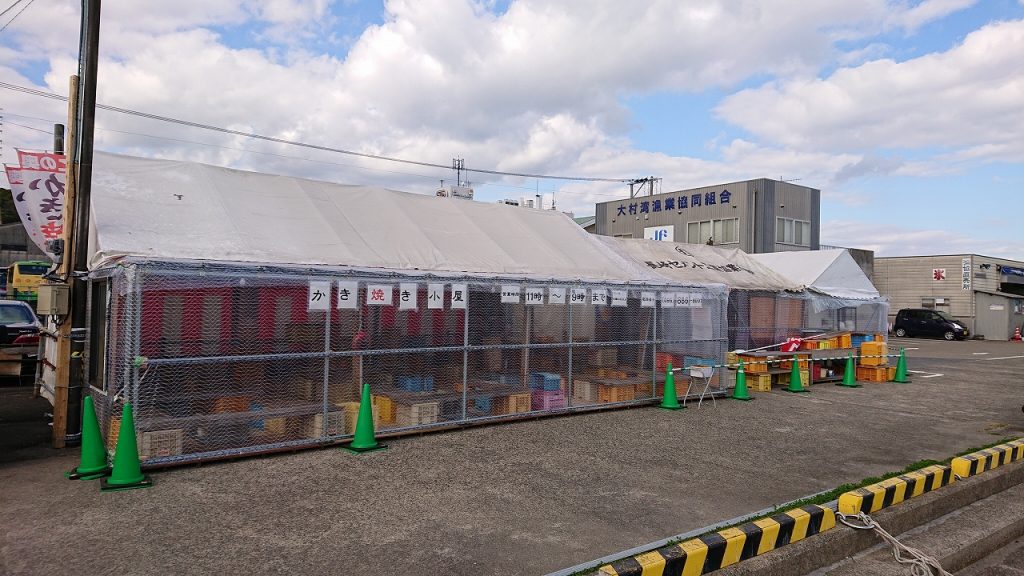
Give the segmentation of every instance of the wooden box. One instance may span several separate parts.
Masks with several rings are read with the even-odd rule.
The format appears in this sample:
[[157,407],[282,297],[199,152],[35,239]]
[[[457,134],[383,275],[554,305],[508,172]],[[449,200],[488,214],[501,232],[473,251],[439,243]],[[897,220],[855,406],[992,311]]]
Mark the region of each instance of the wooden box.
[[616,348],[600,348],[590,350],[587,357],[589,365],[601,367],[614,367],[618,362]]
[[[327,413],[327,436],[338,436],[346,434],[347,430],[346,421],[346,412],[342,410]],[[306,422],[303,436],[307,438],[319,438],[323,436],[323,413],[318,413],[307,419]]]
[[635,385],[635,398],[649,398],[653,397],[653,387],[652,382],[648,381],[647,382],[639,383]]
[[501,397],[496,397],[492,405],[492,415],[524,413],[531,411],[531,393],[520,393]]
[[574,379],[572,385],[572,396],[574,404],[592,404],[598,402],[597,389],[598,385],[586,380]]
[[181,455],[184,435],[184,429],[169,429],[167,430],[148,431],[140,433],[139,446],[139,456],[140,460],[144,460],[152,458]]
[[212,413],[245,412],[250,411],[250,398],[245,396],[226,396],[215,398]]
[[634,386],[616,386],[598,385],[598,401],[601,403],[610,403],[631,401],[635,399],[636,390]]
[[396,404],[396,425],[401,427],[422,425],[436,423],[438,420],[438,402],[425,402],[408,405]]

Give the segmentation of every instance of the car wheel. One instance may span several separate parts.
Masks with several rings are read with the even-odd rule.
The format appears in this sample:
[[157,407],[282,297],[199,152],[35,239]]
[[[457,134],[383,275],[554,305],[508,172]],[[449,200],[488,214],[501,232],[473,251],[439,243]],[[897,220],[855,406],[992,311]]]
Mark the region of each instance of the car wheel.
[[944,334],[944,339],[948,341],[952,341],[954,340],[956,335],[953,331],[946,331]]
[[895,331],[895,335],[898,337],[902,338],[907,336],[907,331],[903,328],[897,328]]

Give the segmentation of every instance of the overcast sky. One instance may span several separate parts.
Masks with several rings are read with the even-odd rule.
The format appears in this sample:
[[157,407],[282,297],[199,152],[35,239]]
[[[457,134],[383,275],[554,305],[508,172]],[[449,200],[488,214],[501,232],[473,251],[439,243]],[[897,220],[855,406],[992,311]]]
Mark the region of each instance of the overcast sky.
[[[447,165],[457,156],[470,168],[589,177],[660,177],[664,191],[763,177],[787,179],[822,190],[822,243],[874,249],[881,255],[973,252],[1024,260],[1024,0],[720,0],[716,1],[528,0],[521,1],[413,0],[366,2],[351,0],[178,0],[171,2],[118,0],[103,3],[98,96],[99,103],[320,145]],[[427,193],[455,179],[452,171],[330,154],[102,111],[98,112],[97,148],[151,157],[182,158],[226,166]],[[21,0],[0,22],[0,81],[66,95],[68,78],[77,68],[79,5],[78,0]],[[469,174],[481,201],[541,194],[578,215],[593,215],[594,203],[628,195],[624,185]],[[66,119],[66,104],[0,88],[3,125],[3,162],[15,163],[14,148],[49,148],[52,123]],[[17,2],[0,0],[0,11]]]

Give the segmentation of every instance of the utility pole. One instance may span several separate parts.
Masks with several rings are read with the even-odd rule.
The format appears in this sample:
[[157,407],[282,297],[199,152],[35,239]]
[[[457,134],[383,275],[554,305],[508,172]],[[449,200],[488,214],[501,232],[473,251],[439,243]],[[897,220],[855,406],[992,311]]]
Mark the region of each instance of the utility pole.
[[98,64],[101,0],[83,0],[79,66],[81,81],[76,77],[72,78],[69,99],[69,113],[71,129],[67,181],[65,193],[64,254],[61,267],[62,277],[68,281],[71,301],[70,318],[65,318],[57,333],[57,342],[53,434],[53,446],[64,447],[67,435],[79,433],[81,425],[80,416],[82,395],[87,379],[83,367],[87,313],[88,285],[86,281],[88,258],[88,237]]

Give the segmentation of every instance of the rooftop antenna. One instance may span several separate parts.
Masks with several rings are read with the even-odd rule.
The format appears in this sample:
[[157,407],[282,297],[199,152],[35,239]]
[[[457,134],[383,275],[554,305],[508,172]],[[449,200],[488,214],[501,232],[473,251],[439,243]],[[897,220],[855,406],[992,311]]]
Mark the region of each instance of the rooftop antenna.
[[460,158],[453,158],[452,163],[452,167],[457,173],[457,186],[462,186],[461,173],[464,169],[464,159]]

